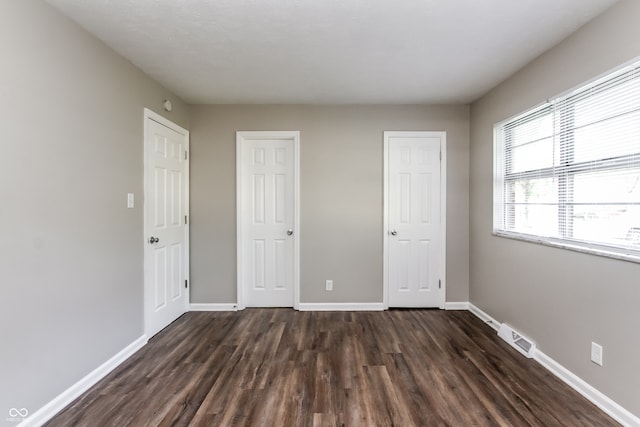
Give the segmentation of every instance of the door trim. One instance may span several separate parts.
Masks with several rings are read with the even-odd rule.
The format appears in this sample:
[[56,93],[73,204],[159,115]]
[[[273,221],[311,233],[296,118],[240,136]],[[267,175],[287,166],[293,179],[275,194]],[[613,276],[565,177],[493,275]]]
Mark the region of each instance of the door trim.
[[[185,149],[189,154],[190,132],[153,111],[145,107],[143,114],[144,120],[143,161],[143,237],[142,241],[143,247],[143,298],[144,330],[147,337],[151,337],[149,323],[149,313],[147,309],[147,298],[151,298],[151,294],[147,284],[147,277],[149,273],[144,258],[144,253],[147,243],[146,238],[149,234],[147,228],[146,220],[148,210],[152,207],[148,206],[147,189],[148,183],[146,178],[147,164],[147,138],[149,135],[148,123],[151,120],[185,136]],[[187,221],[184,228],[185,232],[184,258],[185,260],[185,274],[188,285],[184,300],[185,312],[189,310],[191,284],[190,280],[189,239],[189,235],[190,221]],[[189,174],[190,154],[185,161],[185,188],[184,213],[190,220],[189,203],[190,186],[189,179]]]
[[300,167],[300,131],[236,131],[236,211],[237,245],[237,310],[245,310],[244,280],[243,261],[245,234],[242,218],[242,204],[240,195],[243,187],[242,176],[242,145],[243,141],[248,141],[256,139],[269,139],[292,140],[294,144],[294,203],[293,227],[295,231],[293,235],[294,240],[293,245],[293,308],[299,311],[300,299],[300,179],[299,173]]
[[389,180],[389,152],[390,148],[389,139],[395,137],[436,137],[440,138],[441,157],[440,172],[441,183],[440,194],[440,250],[441,252],[438,267],[438,272],[442,285],[442,289],[440,297],[439,308],[444,310],[446,298],[446,194],[447,186],[446,180],[447,174],[446,170],[447,160],[446,131],[418,131],[414,132],[400,131],[384,131],[384,143],[383,166],[384,172],[383,199],[383,305],[385,310],[389,308],[389,240],[388,229],[389,213],[388,215],[389,206],[388,202],[389,196],[388,192]]

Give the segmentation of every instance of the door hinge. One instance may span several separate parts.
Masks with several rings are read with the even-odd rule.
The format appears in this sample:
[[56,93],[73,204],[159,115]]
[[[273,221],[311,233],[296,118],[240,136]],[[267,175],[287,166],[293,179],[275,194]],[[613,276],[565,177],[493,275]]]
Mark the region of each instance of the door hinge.
[[442,159],[442,152],[441,150],[439,154],[440,160],[441,162]]
[[188,223],[188,218],[186,214],[184,218],[185,218],[185,225],[189,224]]
[[185,288],[188,288],[188,282],[186,278],[184,282]]
[[185,160],[188,160],[188,151],[185,150]]
[[439,278],[439,289],[441,289],[442,285],[441,287],[442,283],[441,285],[441,281]]

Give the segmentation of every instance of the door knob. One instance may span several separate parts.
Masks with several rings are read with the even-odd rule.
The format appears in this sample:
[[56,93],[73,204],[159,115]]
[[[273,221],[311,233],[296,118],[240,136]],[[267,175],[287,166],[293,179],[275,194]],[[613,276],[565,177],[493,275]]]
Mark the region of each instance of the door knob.
[[159,242],[159,238],[155,237],[153,237],[153,236],[149,238],[149,243],[152,244],[157,243]]
[[292,234],[293,236],[293,231],[292,229],[288,229],[287,231],[287,235],[291,236]]
[[396,230],[394,229],[395,230],[391,230],[390,233],[391,235],[396,236],[398,234]]

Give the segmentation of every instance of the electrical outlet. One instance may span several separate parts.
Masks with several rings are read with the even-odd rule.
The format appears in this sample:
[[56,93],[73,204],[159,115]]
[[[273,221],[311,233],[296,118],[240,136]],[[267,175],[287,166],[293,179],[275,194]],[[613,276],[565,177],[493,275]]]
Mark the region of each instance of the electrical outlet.
[[600,345],[592,341],[591,346],[591,361],[600,366],[603,366],[603,347]]
[[333,289],[333,280],[326,280],[325,285],[325,290],[328,291],[332,291]]

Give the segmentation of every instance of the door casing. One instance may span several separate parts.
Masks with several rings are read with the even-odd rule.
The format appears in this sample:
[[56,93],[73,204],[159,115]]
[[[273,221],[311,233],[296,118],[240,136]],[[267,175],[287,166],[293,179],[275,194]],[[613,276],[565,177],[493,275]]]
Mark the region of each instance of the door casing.
[[245,253],[246,233],[244,229],[242,198],[240,197],[243,186],[243,169],[244,165],[242,151],[242,144],[253,139],[290,140],[294,143],[294,188],[293,192],[294,202],[293,228],[294,232],[293,236],[293,308],[299,310],[300,290],[300,202],[300,131],[237,131],[236,136],[236,175],[237,251],[237,306],[238,310],[246,309],[246,302],[244,284],[243,258]]
[[418,131],[414,132],[402,131],[384,131],[384,143],[383,166],[384,170],[383,201],[383,305],[384,309],[389,309],[389,264],[390,260],[389,247],[389,233],[390,229],[389,218],[389,166],[390,138],[399,137],[409,138],[414,137],[418,138],[431,137],[436,137],[440,138],[441,157],[440,174],[441,183],[440,194],[440,236],[441,236],[439,248],[440,253],[438,269],[438,274],[441,279],[442,291],[440,297],[439,308],[444,309],[446,297],[446,191],[447,187],[446,182],[446,167],[447,161],[446,138],[446,132],[442,131]]

